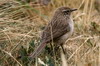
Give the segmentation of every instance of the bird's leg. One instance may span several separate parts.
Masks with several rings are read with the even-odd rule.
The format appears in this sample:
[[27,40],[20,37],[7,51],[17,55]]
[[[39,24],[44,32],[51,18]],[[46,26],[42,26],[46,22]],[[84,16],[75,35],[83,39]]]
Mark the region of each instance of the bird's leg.
[[64,54],[66,54],[66,53],[62,44],[59,46],[61,46],[61,50],[62,49]]

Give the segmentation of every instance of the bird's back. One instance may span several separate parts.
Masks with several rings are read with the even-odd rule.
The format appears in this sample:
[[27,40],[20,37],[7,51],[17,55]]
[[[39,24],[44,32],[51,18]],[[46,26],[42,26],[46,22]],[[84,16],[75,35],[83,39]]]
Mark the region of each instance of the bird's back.
[[[58,40],[59,37],[59,40],[61,36],[62,37],[65,35],[66,37],[63,38],[67,38],[69,35],[67,33],[69,33],[70,34],[73,30],[73,21],[69,18],[71,17],[66,16],[68,17],[62,16],[64,17],[59,16],[56,18],[52,18],[51,22],[47,25],[43,32],[42,37],[42,42],[46,42],[47,43],[53,40],[54,41]],[[71,24],[70,22],[71,20]],[[67,34],[66,36],[65,34]],[[71,29],[70,30],[70,28],[71,28]],[[63,41],[63,40],[62,39],[62,41]]]

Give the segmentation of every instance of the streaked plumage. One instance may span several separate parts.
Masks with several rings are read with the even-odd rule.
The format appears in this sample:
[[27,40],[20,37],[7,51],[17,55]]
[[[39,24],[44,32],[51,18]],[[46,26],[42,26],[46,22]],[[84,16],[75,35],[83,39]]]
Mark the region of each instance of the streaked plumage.
[[64,43],[68,38],[69,37],[72,35],[74,28],[73,20],[72,20],[71,16],[70,16],[72,11],[75,11],[77,9],[73,9],[66,7],[62,7],[58,8],[55,12],[53,17],[49,23],[45,28],[42,34],[41,39],[41,44],[39,46],[34,52],[34,53],[30,56],[34,58],[39,55],[42,50],[43,48],[44,50],[44,48],[48,42],[49,44],[53,39],[53,41],[56,45],[60,45]]

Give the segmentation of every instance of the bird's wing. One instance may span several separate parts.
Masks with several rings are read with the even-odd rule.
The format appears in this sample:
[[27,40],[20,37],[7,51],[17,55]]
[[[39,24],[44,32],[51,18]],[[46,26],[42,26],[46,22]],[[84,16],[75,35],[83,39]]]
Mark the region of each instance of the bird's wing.
[[56,19],[52,21],[48,24],[48,25],[44,30],[43,32],[41,41],[43,41],[41,43],[31,56],[32,57],[34,58],[39,55],[42,50],[43,50],[46,45],[46,43],[50,42],[52,39],[55,39],[60,37],[66,33],[70,31],[70,27],[66,19],[62,19],[58,20],[60,19]]
[[42,40],[40,41],[45,42],[51,42],[49,41],[54,40],[60,37],[66,33],[70,31],[70,27],[68,22],[67,21],[69,20],[65,19],[57,19],[59,20],[55,20],[51,22],[50,23],[45,29],[43,32],[42,36]]

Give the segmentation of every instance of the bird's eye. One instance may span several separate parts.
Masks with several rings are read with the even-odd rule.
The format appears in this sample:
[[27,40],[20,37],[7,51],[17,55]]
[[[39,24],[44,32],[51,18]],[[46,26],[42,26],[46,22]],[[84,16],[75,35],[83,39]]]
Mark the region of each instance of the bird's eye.
[[70,12],[70,10],[67,10],[67,12]]

